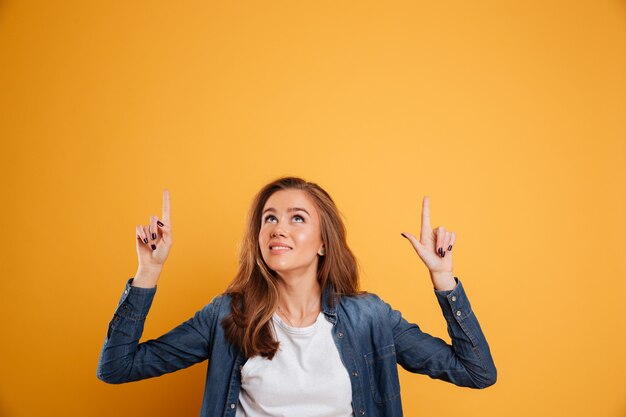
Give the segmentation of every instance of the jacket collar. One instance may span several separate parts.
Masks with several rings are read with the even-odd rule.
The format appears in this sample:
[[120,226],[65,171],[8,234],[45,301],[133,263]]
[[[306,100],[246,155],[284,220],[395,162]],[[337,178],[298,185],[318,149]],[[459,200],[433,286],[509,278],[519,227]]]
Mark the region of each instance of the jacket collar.
[[[322,311],[326,317],[331,323],[335,324],[337,319],[337,314],[336,309],[339,302],[339,296],[333,292],[331,285],[327,284],[325,288],[322,293],[321,300]],[[331,302],[334,301],[334,304]]]

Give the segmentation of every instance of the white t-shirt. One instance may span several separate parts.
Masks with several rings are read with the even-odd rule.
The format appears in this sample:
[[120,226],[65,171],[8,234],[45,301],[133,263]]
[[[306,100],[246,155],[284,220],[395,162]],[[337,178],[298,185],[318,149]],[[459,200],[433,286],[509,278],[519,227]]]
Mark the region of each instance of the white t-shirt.
[[236,417],[353,417],[351,384],[348,373],[342,362],[332,336],[332,325],[321,312],[313,325],[302,328],[290,327],[275,313],[272,322],[275,335],[280,344],[278,350],[272,360],[259,356],[248,359],[242,369],[240,393]]

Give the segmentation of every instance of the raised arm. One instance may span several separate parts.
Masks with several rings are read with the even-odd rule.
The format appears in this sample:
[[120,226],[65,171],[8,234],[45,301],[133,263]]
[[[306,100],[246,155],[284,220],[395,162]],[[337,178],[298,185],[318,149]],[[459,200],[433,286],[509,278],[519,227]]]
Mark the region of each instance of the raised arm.
[[109,383],[123,383],[152,377],[184,368],[207,358],[213,330],[213,303],[210,303],[188,320],[157,339],[139,343],[143,330],[145,320],[156,292],[156,286],[172,244],[172,234],[170,210],[170,193],[166,188],[163,192],[162,222],[157,216],[151,216],[149,225],[136,227],[136,247],[138,258],[137,272],[133,278],[129,279],[108,327],[98,362],[97,378]]
[[423,198],[420,239],[409,233],[402,233],[411,243],[420,258],[428,268],[436,296],[447,323],[447,329],[452,341],[452,346],[441,339],[423,332],[416,324],[408,323],[399,312],[388,305],[388,316],[394,331],[398,363],[411,372],[421,373],[459,385],[477,388],[483,388],[495,384],[497,377],[497,372],[488,344],[461,283],[453,274],[452,249],[456,239],[455,233],[448,231],[441,225],[433,231],[430,224],[430,203],[427,195]]

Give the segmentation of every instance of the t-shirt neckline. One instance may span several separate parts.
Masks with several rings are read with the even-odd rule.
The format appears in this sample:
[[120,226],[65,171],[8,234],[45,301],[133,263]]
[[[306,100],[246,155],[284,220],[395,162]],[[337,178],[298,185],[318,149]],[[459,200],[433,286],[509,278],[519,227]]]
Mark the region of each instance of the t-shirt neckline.
[[272,317],[275,323],[276,323],[284,330],[289,333],[296,334],[305,334],[310,333],[316,329],[323,314],[321,310],[314,323],[308,326],[304,327],[293,327],[281,319],[275,311]]

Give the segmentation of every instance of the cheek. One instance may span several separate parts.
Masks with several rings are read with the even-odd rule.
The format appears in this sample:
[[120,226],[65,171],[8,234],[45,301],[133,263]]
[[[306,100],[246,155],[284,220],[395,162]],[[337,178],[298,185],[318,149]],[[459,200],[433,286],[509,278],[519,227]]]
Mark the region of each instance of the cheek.
[[258,244],[261,250],[263,251],[263,250],[266,246],[267,240],[261,233],[258,238]]
[[258,240],[259,242],[266,241],[266,243],[269,239],[269,236],[266,230],[262,227],[261,228],[258,233]]
[[294,240],[295,240],[302,245],[310,246],[311,247],[315,247],[321,243],[321,237],[316,235],[318,234],[313,231],[303,231],[298,233],[294,236]]

